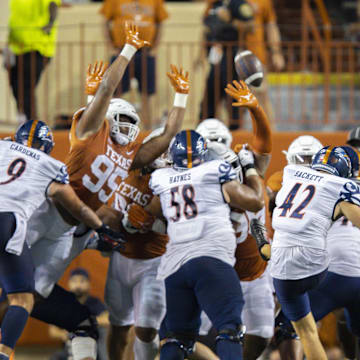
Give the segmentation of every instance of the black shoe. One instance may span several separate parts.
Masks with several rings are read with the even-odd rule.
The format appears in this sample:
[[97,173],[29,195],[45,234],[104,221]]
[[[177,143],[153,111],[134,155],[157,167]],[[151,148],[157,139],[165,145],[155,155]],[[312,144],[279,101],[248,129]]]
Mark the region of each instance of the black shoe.
[[78,326],[75,330],[70,333],[69,334],[69,339],[71,340],[76,337],[90,337],[97,341],[99,337],[98,326],[97,322],[96,317],[92,316],[90,316],[84,325],[82,325]]
[[257,219],[252,219],[250,223],[250,230],[251,234],[254,238],[256,241],[257,245],[260,255],[263,259],[263,260],[268,261],[269,259],[268,257],[263,254],[262,255],[261,248],[265,245],[270,245],[266,237],[266,228],[262,222]]

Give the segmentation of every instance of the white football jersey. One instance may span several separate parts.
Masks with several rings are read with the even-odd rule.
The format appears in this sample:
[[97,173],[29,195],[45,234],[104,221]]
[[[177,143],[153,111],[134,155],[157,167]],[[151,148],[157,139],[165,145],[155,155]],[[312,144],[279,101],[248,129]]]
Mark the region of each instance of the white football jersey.
[[161,264],[159,268],[158,277],[163,279],[178,270],[184,263],[193,258],[204,256],[214,257],[233,265],[235,261],[234,256],[236,241],[233,228],[230,219],[230,209],[223,197],[221,184],[236,179],[236,175],[230,164],[220,160],[212,160],[188,170],[178,171],[172,168],[166,168],[157,170],[151,175],[150,186],[154,193],[160,197],[163,214],[168,222],[167,228],[169,239],[166,252],[162,257]]
[[272,244],[271,269],[271,276],[282,279],[297,279],[316,274],[326,269],[329,263],[329,258],[327,250],[327,233],[333,221],[333,214],[336,204],[340,201],[348,201],[359,205],[360,195],[360,188],[353,181],[298,165],[289,165],[284,168],[283,185],[277,195],[272,224],[275,231]]
[[329,271],[333,272],[340,275],[354,277],[360,277],[360,229],[356,227],[348,220],[344,217],[343,217],[333,223],[328,232],[327,239],[327,245],[330,258]]
[[69,179],[66,167],[63,163],[51,157],[42,151],[27,147],[16,142],[0,140],[0,211],[17,213],[27,221],[32,214],[46,198],[46,192],[49,185],[53,180],[62,183],[67,184]]

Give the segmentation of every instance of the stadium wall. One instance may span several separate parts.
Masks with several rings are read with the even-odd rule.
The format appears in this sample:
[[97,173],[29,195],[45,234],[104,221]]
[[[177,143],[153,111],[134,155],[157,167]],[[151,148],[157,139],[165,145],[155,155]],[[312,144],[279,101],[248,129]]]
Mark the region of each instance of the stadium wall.
[[[315,136],[325,145],[342,145],[346,140],[347,132],[308,132],[304,133],[292,132],[273,133],[273,155],[267,175],[268,177],[274,172],[282,169],[286,164],[285,156],[282,154],[282,150],[287,150],[288,146],[296,137],[307,134]],[[92,283],[92,294],[93,294],[103,299],[103,293],[108,263],[108,259],[101,256],[97,251],[88,250],[72,262],[70,267],[61,280],[61,285],[66,286],[69,271],[74,267],[81,266],[87,269],[91,275]],[[47,325],[35,320],[31,319],[26,328],[21,339],[21,345],[27,345],[32,344],[51,345],[57,343],[49,338]],[[52,155],[59,160],[64,161],[69,151],[68,131],[57,131],[55,134],[55,146]],[[251,143],[251,133],[243,131],[233,132],[233,144],[244,143]],[[10,135],[7,132],[0,135],[0,138]],[[56,310],[61,311],[61,309]]]

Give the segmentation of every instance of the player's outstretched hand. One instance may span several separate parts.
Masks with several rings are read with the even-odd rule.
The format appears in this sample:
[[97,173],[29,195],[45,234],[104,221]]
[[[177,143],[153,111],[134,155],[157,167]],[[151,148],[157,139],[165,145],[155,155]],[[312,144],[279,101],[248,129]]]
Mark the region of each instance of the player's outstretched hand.
[[167,75],[169,77],[171,84],[177,93],[188,94],[190,89],[189,80],[189,73],[187,72],[185,73],[181,67],[179,71],[178,68],[174,65],[170,65],[171,69],[171,72],[168,72]]
[[108,63],[103,63],[101,60],[100,62],[96,61],[94,66],[91,65],[93,64],[89,64],[87,71],[86,84],[85,89],[85,93],[88,95],[95,95],[96,92],[103,78],[104,74],[107,69],[108,65]]
[[232,105],[236,107],[243,107],[254,108],[258,106],[258,101],[254,94],[253,94],[244,81],[240,81],[240,82],[233,80],[233,85],[228,83],[226,89],[225,87],[225,92],[234,99],[237,101],[232,104]]
[[114,231],[108,226],[103,224],[101,227],[95,230],[99,236],[98,245],[97,249],[101,251],[116,251],[123,248],[126,242],[122,233]]
[[143,40],[139,37],[139,34],[137,26],[134,23],[126,22],[125,25],[126,43],[133,46],[137,49],[139,49],[145,46],[151,46],[150,42]]

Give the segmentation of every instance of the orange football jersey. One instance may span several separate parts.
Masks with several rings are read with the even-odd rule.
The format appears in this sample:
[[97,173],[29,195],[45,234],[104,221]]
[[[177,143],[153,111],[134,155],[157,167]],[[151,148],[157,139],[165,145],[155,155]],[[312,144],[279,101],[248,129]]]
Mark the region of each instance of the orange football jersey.
[[275,172],[271,175],[266,184],[268,188],[272,191],[277,193],[280,190],[282,186],[283,172],[283,170]]
[[233,220],[233,225],[235,230],[236,238],[239,240],[246,237],[245,241],[238,243],[235,254],[236,262],[234,266],[240,280],[243,281],[251,281],[261,276],[265,270],[267,263],[260,257],[255,239],[249,234],[250,220],[249,216],[254,217],[259,217],[251,213],[246,212],[234,211],[239,214],[237,222]]
[[[130,203],[135,203],[143,207],[150,203],[153,196],[152,192],[148,185],[150,178],[150,174],[143,175],[140,170],[135,170],[130,172],[128,177],[121,182],[115,194],[113,206],[116,210],[123,212]],[[152,231],[144,233],[127,234],[126,237],[127,242],[124,249],[120,251],[124,256],[129,258],[142,259],[148,259],[157,257],[163,255],[166,250],[166,246],[169,236]]]
[[74,116],[70,133],[70,151],[65,162],[67,166],[70,179],[70,183],[76,193],[83,202],[95,211],[108,202],[123,179],[128,176],[128,172],[141,143],[137,142],[131,142],[125,146],[114,143],[109,135],[109,122],[105,120],[100,130],[83,141],[76,136],[76,126],[84,110],[80,109]]

